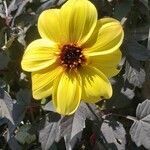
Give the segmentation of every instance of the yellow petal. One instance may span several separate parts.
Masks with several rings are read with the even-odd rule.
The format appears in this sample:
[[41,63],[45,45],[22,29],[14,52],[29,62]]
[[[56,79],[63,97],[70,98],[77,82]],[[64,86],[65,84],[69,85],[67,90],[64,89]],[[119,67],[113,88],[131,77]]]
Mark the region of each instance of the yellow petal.
[[86,102],[92,103],[96,103],[97,102],[103,98],[108,99],[112,96],[112,89],[111,85],[109,81],[104,74],[97,69],[93,67],[87,66],[80,69],[80,75],[82,79],[82,100]]
[[88,40],[82,45],[83,48],[87,48],[90,47],[96,42],[99,32],[100,29],[104,24],[112,22],[116,22],[117,20],[113,18],[103,18],[99,20],[97,20],[97,22],[96,26],[92,34]]
[[[69,0],[68,2],[63,5],[60,11],[61,15],[61,26],[63,29],[63,33],[64,39],[68,42],[74,43],[78,43],[80,45],[87,41],[93,32],[97,22],[97,12],[95,7],[90,1],[86,0]],[[68,40],[70,41],[67,41]]]
[[56,54],[55,54],[58,50],[57,45],[49,40],[43,39],[39,39],[34,41],[30,44],[29,44],[25,51],[23,58],[21,63],[23,70],[31,72],[33,71],[37,71],[45,68],[53,64],[56,60]]
[[100,21],[98,20],[95,28],[92,34],[86,42],[81,45],[81,46],[84,50],[88,50],[89,47],[92,47],[93,43],[94,45],[97,40],[98,35],[99,31],[99,30],[101,26],[102,25]]
[[104,18],[106,19],[101,19],[99,20],[101,25],[101,27],[100,27],[97,39],[94,45],[91,47],[87,49],[89,57],[90,56],[98,55],[102,54],[106,54],[111,53],[119,48],[123,41],[124,33],[121,25],[117,20],[110,18]]
[[59,9],[48,9],[50,10],[46,10],[41,13],[38,19],[38,30],[42,38],[47,38],[51,40],[56,42],[60,42],[63,37],[61,29],[60,11]]
[[92,56],[88,57],[88,64],[97,68],[101,71],[109,78],[114,76],[118,74],[120,70],[116,68],[118,68],[118,66],[119,62],[120,64],[122,53],[121,55],[121,51],[119,49],[117,50],[112,53],[104,55],[100,55]]
[[33,97],[36,99],[40,99],[45,98],[51,95],[52,93],[53,83],[54,79],[60,75],[62,71],[63,71],[61,67],[54,65],[52,65],[52,66],[46,69],[40,71],[34,72],[32,74],[32,85]]
[[76,74],[72,72],[66,73],[68,72],[65,72],[57,78],[56,82],[54,82],[54,92],[52,96],[53,96],[53,102],[57,112],[63,115],[70,115],[74,113],[78,107],[80,103],[81,95],[81,88],[80,77]]

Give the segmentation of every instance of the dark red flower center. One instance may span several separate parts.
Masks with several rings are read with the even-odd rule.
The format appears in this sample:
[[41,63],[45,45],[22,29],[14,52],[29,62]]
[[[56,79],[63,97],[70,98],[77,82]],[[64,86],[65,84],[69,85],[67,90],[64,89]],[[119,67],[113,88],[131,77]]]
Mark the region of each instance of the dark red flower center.
[[64,45],[61,49],[60,60],[61,64],[67,68],[67,69],[71,69],[78,68],[80,65],[81,67],[81,64],[85,63],[85,59],[86,60],[82,52],[82,48],[75,46],[77,45],[69,44],[71,45],[67,44],[69,45]]

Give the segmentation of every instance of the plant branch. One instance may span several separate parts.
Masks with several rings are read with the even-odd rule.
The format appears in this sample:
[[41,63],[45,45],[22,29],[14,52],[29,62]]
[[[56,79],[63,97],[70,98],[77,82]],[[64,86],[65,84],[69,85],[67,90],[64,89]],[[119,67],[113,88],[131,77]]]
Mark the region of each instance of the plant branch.
[[126,116],[114,113],[109,113],[111,114],[106,114],[106,116],[111,116],[109,115],[114,116],[121,117],[134,121],[136,121],[138,119],[135,117],[127,115],[129,116]]
[[97,138],[101,143],[102,145],[103,143],[104,148],[106,149],[110,148],[108,146],[108,143],[105,138],[101,130],[101,126],[103,122],[103,118],[102,118],[98,116],[97,115],[88,103],[86,103],[87,106],[92,113],[95,117],[97,121],[98,122],[94,124],[95,133]]
[[98,116],[97,115],[88,103],[86,103],[87,106],[94,116],[99,123],[102,124],[103,120],[103,119]]

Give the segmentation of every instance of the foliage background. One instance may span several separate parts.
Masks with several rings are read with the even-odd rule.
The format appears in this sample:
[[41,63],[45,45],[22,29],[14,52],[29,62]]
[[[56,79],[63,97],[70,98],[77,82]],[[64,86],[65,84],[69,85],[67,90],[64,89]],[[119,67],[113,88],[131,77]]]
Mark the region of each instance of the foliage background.
[[31,93],[31,83],[30,74],[22,71],[20,64],[25,47],[32,41],[40,37],[39,36],[36,25],[39,14],[44,10],[50,8],[59,8],[66,0],[0,0],[0,149],[9,150],[9,149],[16,150],[36,150],[40,149],[47,150],[79,149],[100,150],[141,150],[150,149],[150,63],[150,2],[147,0],[91,0],[97,8],[99,14],[99,18],[107,16],[113,17],[121,21],[124,27],[125,35],[124,43],[121,48],[123,55],[122,61],[118,67],[122,67],[122,70],[118,76],[111,79],[114,91],[113,97],[108,101],[103,100],[96,105],[81,103],[81,105],[74,115],[67,117],[62,117],[56,113],[51,103],[51,97],[38,101],[33,100]]

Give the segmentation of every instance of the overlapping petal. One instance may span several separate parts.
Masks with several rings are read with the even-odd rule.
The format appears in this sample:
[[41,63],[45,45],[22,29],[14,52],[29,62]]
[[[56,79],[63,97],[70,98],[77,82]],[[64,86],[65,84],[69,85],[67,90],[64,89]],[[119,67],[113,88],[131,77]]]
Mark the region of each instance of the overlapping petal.
[[121,55],[121,51],[119,49],[109,54],[103,55],[89,56],[88,59],[88,64],[97,68],[101,71],[109,78],[114,76],[118,74],[120,70],[118,68],[118,64],[120,63],[122,54]]
[[40,70],[45,68],[53,64],[56,60],[57,59],[56,54],[58,52],[58,48],[56,44],[53,42],[49,40],[43,39],[40,39],[33,41],[26,49],[21,63],[22,67],[25,71],[27,71],[31,72]]
[[62,44],[67,43],[77,43],[81,44],[85,42],[86,42],[93,32],[97,22],[97,13],[96,9],[92,3],[91,3],[87,0],[70,0],[64,4],[60,10],[58,9],[53,9],[44,11],[40,16],[38,22],[38,27],[40,34],[43,38],[48,38]]
[[84,66],[86,67],[80,68],[80,74],[82,81],[82,100],[86,102],[95,103],[101,99],[103,98],[107,99],[111,97],[112,95],[112,88],[110,83],[106,76],[101,72],[97,69],[93,67],[88,66]]
[[40,99],[45,98],[51,95],[52,93],[53,86],[53,82],[56,78],[57,77],[62,73],[63,69],[62,67],[54,65],[52,65],[52,66],[45,69],[37,72],[33,72],[32,75],[32,85],[33,97],[36,99]]
[[124,35],[124,33],[121,24],[117,20],[110,18],[106,18],[104,19],[100,19],[99,22],[100,22],[99,24],[100,26],[98,35],[95,43],[91,47],[87,48],[88,55],[91,56],[104,54],[108,54],[113,52],[119,48],[122,43]]
[[65,72],[61,74],[54,83],[54,87],[53,100],[54,106],[56,107],[56,111],[61,114],[65,115],[69,115],[75,112],[78,107],[80,103],[81,97],[81,85],[80,80],[81,82],[80,76],[73,72]]

